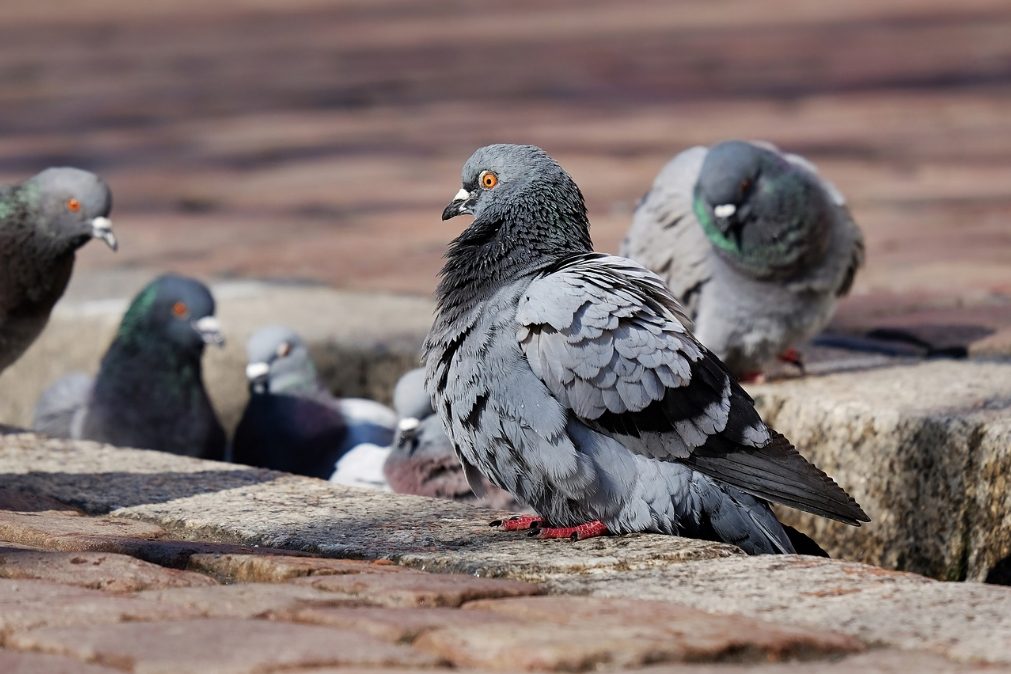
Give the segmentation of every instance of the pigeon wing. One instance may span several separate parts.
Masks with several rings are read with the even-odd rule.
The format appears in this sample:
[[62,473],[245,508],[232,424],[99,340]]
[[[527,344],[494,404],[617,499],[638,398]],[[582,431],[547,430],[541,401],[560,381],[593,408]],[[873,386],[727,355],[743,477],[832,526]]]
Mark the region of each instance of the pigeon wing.
[[658,276],[629,259],[590,253],[570,259],[534,279],[522,297],[517,308],[518,342],[531,368],[556,399],[584,423],[619,440],[628,450],[662,461],[679,461],[753,495],[852,524],[868,520],[866,514],[835,482],[803,458],[787,440],[762,423],[749,396],[714,356],[699,344],[688,330],[686,314]]

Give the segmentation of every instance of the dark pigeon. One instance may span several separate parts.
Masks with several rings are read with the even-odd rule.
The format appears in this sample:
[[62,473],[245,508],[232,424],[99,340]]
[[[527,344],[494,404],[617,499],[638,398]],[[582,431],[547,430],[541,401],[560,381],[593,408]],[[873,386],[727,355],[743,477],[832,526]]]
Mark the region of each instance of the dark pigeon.
[[224,458],[226,436],[206,392],[202,377],[202,357],[206,344],[223,344],[211,291],[199,281],[177,275],[164,275],[151,282],[135,297],[125,314],[93,383],[78,373],[57,382],[44,393],[36,408],[35,429],[57,436],[95,440],[119,446],[149,449],[215,460]]
[[450,244],[437,293],[437,315],[425,345],[426,385],[472,485],[482,475],[531,506],[539,516],[503,522],[506,530],[539,525],[541,537],[577,537],[647,531],[729,542],[751,554],[796,552],[796,548],[768,505],[770,500],[854,525],[869,519],[853,499],[758,416],[751,399],[721,363],[690,334],[686,315],[661,278],[633,261],[593,252],[582,194],[567,173],[542,150],[532,146],[494,145],[478,149],[462,168],[463,187],[442,214],[444,220],[467,212],[474,221]]
[[326,479],[331,477],[339,460],[356,446],[366,444],[386,447],[392,442],[396,418],[392,411],[376,402],[360,399],[338,399],[332,396],[319,379],[316,368],[304,343],[296,333],[284,326],[268,326],[251,336],[247,346],[248,363],[246,372],[250,387],[250,399],[236,430],[232,445],[232,459],[238,463]]
[[479,487],[481,495],[477,496],[468,483],[459,459],[442,425],[442,421],[435,413],[424,385],[424,370],[419,368],[403,375],[396,386],[394,394],[394,408],[399,417],[397,432],[383,469],[386,481],[394,492],[463,501],[476,501],[491,507],[515,511],[527,509],[509,494],[481,477]]
[[114,251],[118,246],[108,218],[112,202],[110,190],[102,180],[93,174],[75,168],[50,168],[15,186],[0,187],[0,373],[17,360],[44,329],[54,305],[64,293],[72,272],[76,251],[93,238],[102,238]]
[[693,147],[679,154],[664,167],[637,208],[620,253],[641,262],[662,277],[694,323],[694,335],[739,378],[752,378],[778,359],[801,365],[795,347],[821,331],[834,314],[837,300],[848,292],[864,256],[863,237],[838,190],[804,159],[761,142],[728,141],[709,147]]

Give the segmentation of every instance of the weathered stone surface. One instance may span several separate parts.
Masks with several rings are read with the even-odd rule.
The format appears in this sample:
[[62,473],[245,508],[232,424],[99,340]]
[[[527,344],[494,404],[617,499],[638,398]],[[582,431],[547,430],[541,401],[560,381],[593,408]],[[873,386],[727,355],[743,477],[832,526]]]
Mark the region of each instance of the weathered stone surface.
[[508,580],[477,578],[460,574],[435,574],[406,571],[398,574],[380,573],[369,573],[325,576],[301,579],[294,583],[308,584],[317,589],[332,593],[348,600],[369,604],[403,607],[457,607],[466,602],[480,599],[525,596],[540,594],[544,590],[533,584]]
[[1007,674],[1011,668],[982,664],[974,664],[955,662],[929,653],[878,649],[836,660],[825,660],[760,664],[751,664],[745,669],[737,664],[662,665],[638,670],[642,674],[745,674],[837,674],[961,674],[985,673],[990,674]]
[[[908,674],[912,672],[920,674],[1009,674],[1011,668],[984,664],[975,664],[955,662],[929,653],[883,649],[876,649],[867,652],[841,658],[765,663],[675,663],[650,666],[633,671],[643,674]],[[376,669],[334,668],[284,670],[284,674],[429,674],[431,670]],[[453,669],[454,672],[467,673],[470,669]]]
[[0,577],[14,579],[36,579],[114,592],[130,592],[154,588],[205,586],[217,584],[211,577],[202,574],[165,568],[124,555],[90,552],[58,552],[29,550],[6,547],[0,542]]
[[1011,557],[1011,416],[1005,414],[1004,418],[989,420],[983,428],[974,465],[975,480],[968,485],[968,494],[972,507],[969,518],[968,565],[970,577],[981,581],[1001,561]]
[[993,477],[1007,465],[1006,420],[1011,412],[1011,363],[935,361],[913,365],[784,381],[750,388],[765,418],[820,467],[831,475],[861,503],[873,522],[858,529],[785,509],[778,510],[785,520],[808,532],[834,555],[922,573],[944,579],[983,579],[987,563],[998,550],[1011,547],[1011,522],[999,506],[1007,493]]
[[0,670],[6,674],[115,674],[118,670],[97,665],[87,664],[72,658],[47,654],[0,650]]
[[478,625],[497,625],[506,630],[511,629],[516,621],[504,614],[477,609],[465,610],[441,607],[437,608],[337,607],[312,607],[297,609],[289,613],[275,616],[279,619],[362,630],[380,638],[395,641],[412,641],[422,634],[437,629],[453,629]]
[[384,642],[362,632],[258,620],[203,619],[152,623],[129,623],[112,626],[42,628],[13,635],[8,641],[11,647],[67,655],[120,668],[127,668],[136,674],[176,674],[181,671],[212,672],[219,674],[246,674],[300,666],[327,666],[348,664],[385,666],[402,665],[416,666],[436,664],[436,659],[405,646]]
[[115,623],[126,621],[167,620],[190,617],[199,614],[180,606],[153,602],[128,596],[111,595],[100,591],[34,580],[18,580],[0,579],[0,634],[46,626],[90,625]]
[[815,626],[827,631],[847,633],[870,642],[907,649],[932,651],[955,660],[1011,664],[1011,589],[970,582],[937,582],[915,574],[896,572],[862,564],[793,556],[757,556],[674,564],[648,571],[634,570],[600,579],[575,576],[554,576],[547,584],[553,592],[672,601],[719,613],[739,613],[778,623]]
[[[265,555],[276,551],[227,544],[179,540],[167,537],[165,530],[154,524],[120,518],[96,517],[80,517],[77,511],[10,512],[0,511],[0,540],[40,549],[60,551],[100,551],[128,555],[162,566],[185,568],[190,557],[196,554],[228,554],[256,552]],[[96,478],[82,477],[82,482],[90,482]]]
[[[609,537],[580,542],[534,540],[489,529],[485,523],[499,513],[462,504],[336,487],[319,481],[169,456],[151,457],[152,453],[109,449],[85,443],[32,443],[33,435],[0,436],[0,489],[11,483],[98,512],[118,503],[115,517],[148,518],[177,535],[229,541],[234,544],[293,547],[338,556],[390,558],[424,568],[539,582],[551,592],[666,600],[720,613],[737,613],[776,622],[816,627],[830,633],[840,632],[876,643],[919,650],[930,649],[957,660],[1011,661],[1011,590],[995,586],[935,582],[921,576],[850,563],[799,557],[745,557],[731,547],[662,536]],[[146,597],[159,593],[181,597],[181,605],[205,613],[224,601],[213,598],[215,592],[244,592],[211,586],[140,593]],[[295,587],[325,596],[324,605],[342,606],[355,599],[342,593],[319,590],[310,585],[354,577],[334,575],[291,580]],[[235,612],[241,614],[289,615],[303,604],[276,598]],[[83,490],[76,476],[103,488]],[[401,577],[404,573],[371,573],[359,575]],[[285,593],[287,585],[259,584]]]
[[333,559],[305,556],[283,555],[225,554],[194,554],[189,559],[189,568],[229,579],[235,582],[282,582],[296,577],[368,572],[399,571],[403,569],[383,560],[365,561]]
[[89,443],[48,440],[40,443],[37,436],[24,434],[0,437],[0,489],[9,484],[76,502],[92,513],[115,509],[116,514],[157,522],[176,535],[314,552],[336,557],[388,558],[425,569],[536,580],[549,571],[576,573],[607,569],[645,568],[668,562],[743,554],[733,546],[674,537],[654,536],[608,537],[579,542],[530,540],[523,532],[508,533],[488,528],[489,522],[504,515],[500,512],[459,503],[334,486],[317,480],[150,452],[109,448]]
[[0,540],[53,550],[71,551],[104,550],[124,539],[156,539],[164,536],[165,532],[161,527],[150,523],[107,517],[81,517],[76,514],[60,512],[0,512]]
[[343,597],[303,585],[264,583],[242,583],[234,585],[221,585],[212,587],[153,590],[138,593],[137,597],[149,602],[180,607],[190,614],[207,617],[250,618],[263,616],[274,613],[290,612],[299,608],[315,606],[356,605],[364,602]]
[[468,607],[504,614],[517,620],[516,626],[489,625],[455,626],[426,633],[415,643],[460,665],[504,669],[579,671],[602,668],[631,668],[659,662],[720,660],[725,659],[762,660],[833,655],[863,650],[859,640],[829,632],[779,626],[740,616],[715,615],[674,603],[629,600],[554,596],[475,602]]

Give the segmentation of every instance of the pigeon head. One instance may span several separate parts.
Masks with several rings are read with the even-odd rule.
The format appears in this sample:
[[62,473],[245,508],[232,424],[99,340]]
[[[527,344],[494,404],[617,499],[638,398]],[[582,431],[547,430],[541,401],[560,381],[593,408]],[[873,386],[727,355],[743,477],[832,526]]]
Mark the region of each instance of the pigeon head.
[[118,247],[118,241],[113,233],[109,216],[112,205],[111,191],[99,177],[89,172],[74,168],[49,168],[26,181],[25,188],[38,213],[37,226],[39,233],[47,237],[54,247],[75,251],[93,238],[101,238],[114,252]]
[[793,164],[773,149],[742,141],[728,141],[714,146],[707,152],[694,191],[694,211],[707,236],[722,255],[747,271],[763,276],[791,270],[825,252],[829,204],[823,191],[818,188],[816,178],[804,169]]
[[582,194],[570,176],[541,148],[530,145],[495,144],[479,148],[465,163],[461,176],[462,187],[442,213],[443,220],[463,214],[473,214],[474,220],[461,240],[461,243],[492,244],[489,248],[505,254],[520,246],[533,254],[587,252],[591,249],[585,205]]
[[268,393],[311,393],[318,389],[317,371],[306,346],[300,337],[292,330],[283,326],[269,326],[260,329],[250,337],[247,343],[247,361],[246,374],[251,392],[261,394]]
[[117,334],[117,341],[136,344],[140,347],[168,346],[175,351],[199,357],[208,343],[220,346],[224,343],[219,323],[215,317],[215,302],[208,288],[197,280],[181,276],[169,274],[158,277],[150,283],[135,297],[124,316]]
[[420,446],[416,439],[423,424],[429,424],[428,419],[435,417],[431,399],[425,387],[425,372],[423,368],[417,368],[406,373],[399,379],[395,387],[393,397],[394,408],[399,419],[393,445],[395,451],[412,453]]
[[425,387],[425,372],[423,368],[417,368],[404,374],[398,381],[394,389],[393,400],[394,409],[400,418],[411,418],[420,419],[434,414],[431,399]]

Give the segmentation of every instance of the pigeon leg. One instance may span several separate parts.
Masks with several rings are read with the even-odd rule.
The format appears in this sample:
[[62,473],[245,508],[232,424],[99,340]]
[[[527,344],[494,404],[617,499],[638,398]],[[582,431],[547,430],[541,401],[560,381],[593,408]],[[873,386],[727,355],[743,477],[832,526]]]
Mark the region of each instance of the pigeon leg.
[[777,357],[782,362],[796,366],[801,374],[805,374],[805,367],[800,352],[796,349],[790,346]]
[[500,528],[505,531],[539,530],[543,523],[543,518],[535,515],[518,515],[506,518],[503,520],[495,520],[490,523],[490,526]]
[[555,539],[566,538],[576,541],[606,535],[608,531],[605,525],[599,521],[592,521],[572,527],[545,527],[536,532],[531,532],[530,535],[535,536],[540,539]]

